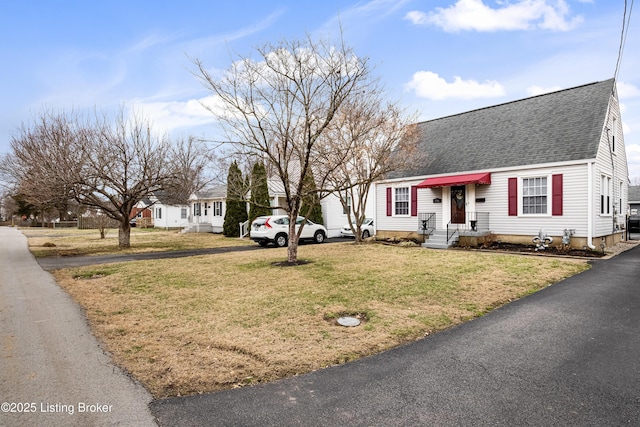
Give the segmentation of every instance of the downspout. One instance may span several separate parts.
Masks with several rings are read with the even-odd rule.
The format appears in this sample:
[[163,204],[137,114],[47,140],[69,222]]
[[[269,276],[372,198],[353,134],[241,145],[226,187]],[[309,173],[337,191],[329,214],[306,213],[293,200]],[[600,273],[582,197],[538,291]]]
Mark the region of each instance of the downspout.
[[591,250],[595,250],[596,248],[593,244],[593,221],[594,210],[593,189],[593,171],[594,163],[592,162],[587,163],[588,169],[588,182],[587,213],[588,217],[587,238],[587,245]]

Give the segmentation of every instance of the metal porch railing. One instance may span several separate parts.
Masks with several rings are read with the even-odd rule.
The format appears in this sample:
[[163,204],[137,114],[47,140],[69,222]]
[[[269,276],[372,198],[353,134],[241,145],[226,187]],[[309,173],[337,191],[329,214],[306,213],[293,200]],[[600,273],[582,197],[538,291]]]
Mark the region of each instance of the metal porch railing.
[[418,213],[418,232],[423,235],[428,235],[432,233],[436,228],[436,213]]
[[462,230],[467,231],[482,232],[490,230],[489,220],[490,212],[466,212],[465,214],[464,223],[453,223],[450,221],[447,225],[447,243],[457,234]]

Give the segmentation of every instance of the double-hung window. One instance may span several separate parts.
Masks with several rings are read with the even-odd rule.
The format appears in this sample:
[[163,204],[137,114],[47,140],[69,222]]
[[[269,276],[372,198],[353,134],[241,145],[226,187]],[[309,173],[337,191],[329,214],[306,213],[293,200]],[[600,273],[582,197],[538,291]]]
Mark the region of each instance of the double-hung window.
[[410,196],[409,187],[399,187],[395,188],[394,209],[394,215],[409,215]]
[[611,178],[607,176],[603,175],[601,176],[600,195],[601,202],[600,204],[601,210],[600,215],[611,215]]
[[547,177],[534,177],[530,178],[522,178],[522,214],[547,214],[548,210],[548,200]]
[[350,214],[351,210],[352,201],[349,192],[346,192],[345,195],[345,200],[346,204],[344,205],[343,206],[343,214],[346,215]]
[[215,201],[217,202],[213,202],[212,206],[213,210],[213,216],[222,216],[222,202],[220,201]]

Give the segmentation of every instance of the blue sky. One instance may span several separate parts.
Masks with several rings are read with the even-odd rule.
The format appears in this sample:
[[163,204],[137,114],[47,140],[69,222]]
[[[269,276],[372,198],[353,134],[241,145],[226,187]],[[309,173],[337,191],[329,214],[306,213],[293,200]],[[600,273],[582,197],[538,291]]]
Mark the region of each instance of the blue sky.
[[[620,44],[625,0],[374,0],[352,1],[345,0],[205,1],[129,1],[0,0],[0,94],[0,152],[8,152],[11,135],[42,109],[110,109],[122,104],[139,108],[156,126],[174,136],[214,136],[217,130],[210,114],[199,105],[209,94],[192,72],[194,67],[189,57],[201,59],[208,68],[224,70],[230,66],[230,54],[251,55],[256,47],[270,41],[311,36],[335,39],[342,26],[345,41],[360,55],[367,56],[390,93],[407,108],[426,120],[519,99],[545,92],[613,78]],[[631,178],[640,179],[640,19],[635,12],[631,17],[618,78],[618,86]]]

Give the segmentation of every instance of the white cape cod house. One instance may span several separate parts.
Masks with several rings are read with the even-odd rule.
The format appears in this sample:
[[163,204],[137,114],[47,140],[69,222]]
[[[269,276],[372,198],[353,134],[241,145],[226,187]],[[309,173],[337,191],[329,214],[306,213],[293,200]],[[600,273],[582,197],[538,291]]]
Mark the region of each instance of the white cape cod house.
[[405,171],[376,184],[376,225],[378,237],[427,237],[434,247],[447,247],[460,238],[469,244],[499,240],[505,242],[532,244],[532,238],[541,232],[553,238],[553,245],[564,243],[574,247],[600,248],[601,244],[610,245],[621,239],[628,200],[628,169],[618,100],[614,79],[603,81],[450,116],[417,124],[420,134],[419,146],[426,159],[414,170]]

